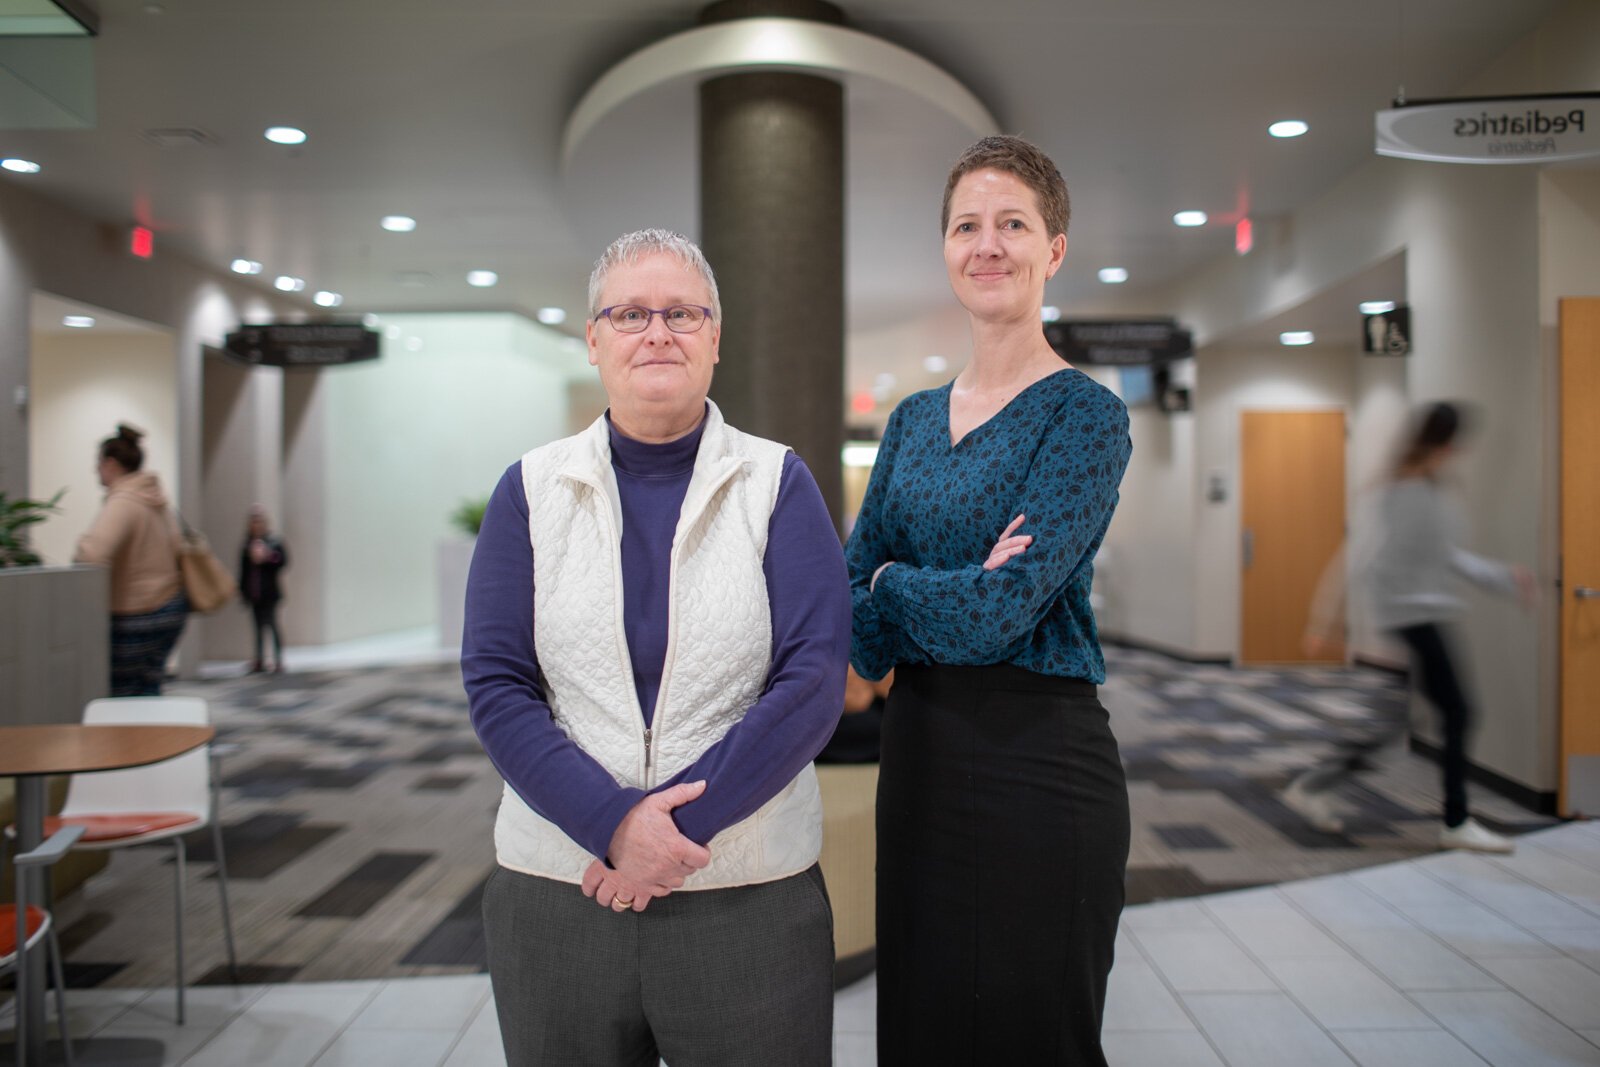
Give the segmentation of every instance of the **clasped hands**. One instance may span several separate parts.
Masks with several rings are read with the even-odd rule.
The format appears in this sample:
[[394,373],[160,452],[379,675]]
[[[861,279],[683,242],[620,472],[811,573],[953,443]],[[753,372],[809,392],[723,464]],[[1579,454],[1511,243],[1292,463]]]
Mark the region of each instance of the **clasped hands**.
[[645,797],[621,820],[608,848],[609,866],[598,858],[587,868],[582,883],[583,894],[620,913],[629,910],[642,913],[654,897],[663,897],[683,885],[687,877],[710,862],[710,851],[681,834],[671,817],[672,810],[699,797],[705,789],[705,781],[679,784]]

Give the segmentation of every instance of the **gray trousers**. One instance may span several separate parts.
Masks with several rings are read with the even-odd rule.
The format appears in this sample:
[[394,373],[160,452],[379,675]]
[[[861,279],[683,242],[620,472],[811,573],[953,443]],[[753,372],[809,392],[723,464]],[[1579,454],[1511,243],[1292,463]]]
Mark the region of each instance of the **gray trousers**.
[[817,1067],[831,1063],[834,953],[832,912],[819,866],[774,882],[723,889],[678,892],[652,901],[644,912],[616,913],[583,896],[579,886],[496,867],[484,891],[484,917],[489,967],[508,1067],[655,1066],[660,1057],[672,1067],[760,1064],[764,1067]]

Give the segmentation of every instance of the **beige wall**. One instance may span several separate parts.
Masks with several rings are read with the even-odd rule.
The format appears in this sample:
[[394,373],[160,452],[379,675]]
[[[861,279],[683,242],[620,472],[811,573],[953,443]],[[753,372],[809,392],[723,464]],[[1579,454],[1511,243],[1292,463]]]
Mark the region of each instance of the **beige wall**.
[[65,487],[61,514],[36,527],[32,543],[48,564],[70,563],[76,542],[98,512],[104,494],[96,475],[95,463],[99,441],[113,434],[120,421],[145,431],[146,469],[155,472],[170,495],[178,496],[182,485],[176,476],[179,438],[177,403],[178,363],[171,336],[153,333],[104,334],[97,329],[71,333],[33,334],[29,397],[27,490],[32,497],[45,498]]
[[[1107,636],[1135,639],[1149,645],[1186,654],[1198,651],[1193,630],[1195,583],[1193,529],[1190,520],[1198,506],[1195,449],[1197,418],[1194,413],[1165,414],[1154,407],[1136,407],[1129,410],[1133,452],[1122,485],[1119,503],[1096,564],[1097,623]],[[1195,360],[1185,360],[1172,366],[1173,384],[1192,387],[1196,373]],[[1084,368],[1109,388],[1119,390],[1120,382],[1114,368]]]

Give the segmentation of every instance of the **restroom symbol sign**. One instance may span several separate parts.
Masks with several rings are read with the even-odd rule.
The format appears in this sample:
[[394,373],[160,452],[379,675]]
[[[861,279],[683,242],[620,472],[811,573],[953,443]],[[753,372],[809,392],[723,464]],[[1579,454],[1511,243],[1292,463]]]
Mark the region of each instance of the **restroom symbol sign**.
[[1410,308],[1405,306],[1398,306],[1391,311],[1363,316],[1363,352],[1377,356],[1407,356],[1411,349]]

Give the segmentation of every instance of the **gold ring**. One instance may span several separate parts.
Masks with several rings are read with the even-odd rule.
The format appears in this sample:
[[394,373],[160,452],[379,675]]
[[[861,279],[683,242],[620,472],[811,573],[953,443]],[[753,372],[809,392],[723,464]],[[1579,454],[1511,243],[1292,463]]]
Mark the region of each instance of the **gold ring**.
[[612,904],[613,909],[620,911],[626,910],[631,907],[634,902],[632,898],[625,901],[618,897],[614,897]]

